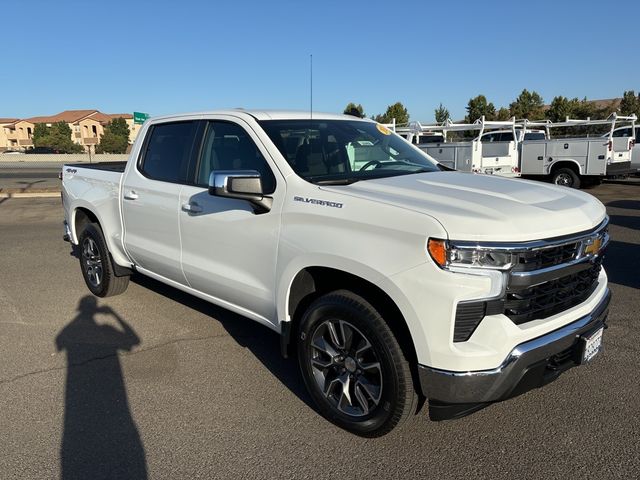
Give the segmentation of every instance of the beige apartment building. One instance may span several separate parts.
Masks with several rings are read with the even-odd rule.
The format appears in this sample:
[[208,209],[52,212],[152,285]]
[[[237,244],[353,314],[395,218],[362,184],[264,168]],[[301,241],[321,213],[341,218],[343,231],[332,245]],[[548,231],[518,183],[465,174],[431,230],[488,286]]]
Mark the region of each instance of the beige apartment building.
[[28,121],[17,119],[0,119],[0,127],[2,131],[0,134],[0,151],[9,150],[24,150],[33,146],[32,137],[35,125]]
[[128,125],[130,132],[129,143],[133,143],[141,126],[133,122],[133,116],[129,114],[106,114],[96,110],[69,110],[50,116],[43,116],[24,119],[0,118],[0,152],[10,150],[23,151],[33,147],[33,134],[36,124],[43,123],[49,126],[60,121],[67,123],[70,127],[72,140],[83,147],[88,152],[94,152],[95,148],[104,132],[104,127],[115,118],[124,118]]

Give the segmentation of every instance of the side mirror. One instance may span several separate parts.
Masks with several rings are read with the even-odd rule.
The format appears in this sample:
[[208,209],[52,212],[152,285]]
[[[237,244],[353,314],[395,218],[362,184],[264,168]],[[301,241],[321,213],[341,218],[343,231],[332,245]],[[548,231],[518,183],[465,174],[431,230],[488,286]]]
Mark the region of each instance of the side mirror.
[[264,195],[262,185],[260,173],[253,170],[222,170],[210,172],[208,191],[210,195],[222,197],[246,200],[253,204],[262,213],[270,210],[272,206],[272,198]]

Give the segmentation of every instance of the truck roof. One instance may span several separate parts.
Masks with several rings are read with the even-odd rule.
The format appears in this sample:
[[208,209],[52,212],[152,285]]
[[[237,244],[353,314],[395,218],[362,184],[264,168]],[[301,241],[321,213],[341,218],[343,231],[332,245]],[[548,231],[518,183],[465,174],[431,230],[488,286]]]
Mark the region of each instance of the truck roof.
[[[259,120],[302,120],[310,118],[310,111],[284,110],[255,110],[238,108],[236,109],[215,110],[175,114],[153,117],[153,120],[168,119],[172,119],[189,116],[189,117],[196,116],[218,115],[222,114],[231,115],[237,115],[243,113],[250,115]],[[314,111],[312,115],[314,120],[359,120],[357,117],[348,115],[322,112],[318,112]],[[364,118],[363,121],[372,121]]]

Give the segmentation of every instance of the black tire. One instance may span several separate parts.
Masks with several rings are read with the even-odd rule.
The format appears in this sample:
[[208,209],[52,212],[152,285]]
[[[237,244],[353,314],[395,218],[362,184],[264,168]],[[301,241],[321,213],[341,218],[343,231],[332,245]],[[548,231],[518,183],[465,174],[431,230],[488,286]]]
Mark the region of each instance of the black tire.
[[583,178],[581,184],[582,188],[587,189],[593,188],[602,184],[602,178],[596,177],[585,177],[587,178]]
[[[329,420],[339,426],[360,436],[373,437],[384,435],[408,419],[417,410],[418,396],[415,390],[409,364],[389,326],[371,304],[361,297],[347,290],[339,290],[324,295],[313,302],[303,316],[298,333],[297,351],[299,363],[306,386],[321,413]],[[330,323],[334,329],[344,328],[337,336],[342,338],[343,347],[334,358],[326,352],[341,343],[332,341]],[[349,393],[345,396],[343,379]],[[378,377],[380,381],[380,389],[375,387]],[[328,362],[330,366],[318,366]],[[342,362],[334,360],[342,358]]]
[[572,169],[568,168],[560,168],[552,174],[552,182],[557,185],[565,186],[571,188],[579,189],[581,184],[580,177]]
[[86,285],[93,294],[99,297],[107,297],[121,294],[127,289],[129,282],[129,276],[125,276],[117,277],[114,272],[106,243],[101,228],[96,224],[90,223],[85,226],[79,237],[79,246],[78,250],[81,269]]

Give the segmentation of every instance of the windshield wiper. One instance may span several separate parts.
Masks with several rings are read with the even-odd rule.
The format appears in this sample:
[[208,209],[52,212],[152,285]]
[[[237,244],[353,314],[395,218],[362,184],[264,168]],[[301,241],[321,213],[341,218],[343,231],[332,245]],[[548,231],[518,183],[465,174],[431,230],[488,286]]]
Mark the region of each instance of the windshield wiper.
[[348,177],[346,178],[331,179],[323,180],[318,180],[312,182],[319,185],[349,185],[357,182],[361,180],[361,178]]
[[428,168],[420,168],[413,171],[404,172],[401,174],[410,174],[427,173],[431,173],[435,171],[435,170]]

